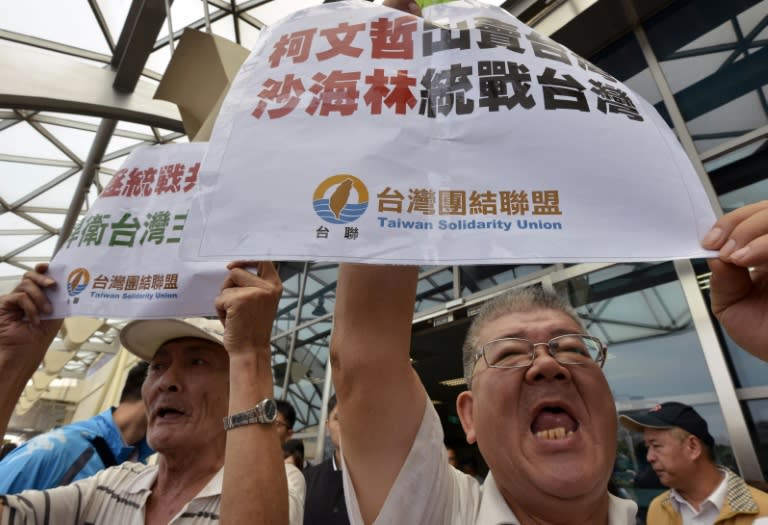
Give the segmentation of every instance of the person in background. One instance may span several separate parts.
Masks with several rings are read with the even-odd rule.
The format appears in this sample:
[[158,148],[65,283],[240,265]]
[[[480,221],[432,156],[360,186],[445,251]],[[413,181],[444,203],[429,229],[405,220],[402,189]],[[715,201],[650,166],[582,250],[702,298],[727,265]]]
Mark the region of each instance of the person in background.
[[760,516],[768,517],[768,494],[749,486],[735,473],[716,464],[713,451],[715,442],[709,431],[706,421],[690,406],[676,402],[667,402],[656,406],[645,414],[631,417],[626,415],[619,416],[621,424],[634,431],[642,432],[647,449],[647,458],[663,485],[670,489],[652,500],[648,511],[647,522],[653,525],[712,525],[716,523],[726,525],[747,525]]
[[283,444],[292,438],[294,432],[293,430],[296,420],[296,413],[295,409],[291,403],[285,400],[276,400],[278,413],[275,423],[278,429],[278,433]]
[[297,467],[300,471],[304,469],[305,462],[304,458],[305,454],[304,444],[302,440],[298,439],[289,439],[282,445],[283,451],[283,455],[285,462]]
[[327,409],[328,418],[326,424],[333,447],[332,455],[320,464],[307,468],[304,473],[307,484],[307,496],[305,504],[304,525],[349,525],[349,520],[347,515],[341,469],[340,426],[336,395],[333,395],[328,402]]
[[88,419],[60,427],[26,441],[0,461],[0,494],[13,494],[29,489],[42,490],[68,484],[74,481],[88,477],[104,469],[127,461],[144,462],[153,452],[145,440],[147,421],[141,390],[148,366],[146,362],[139,362],[130,369],[117,407],[112,407]]

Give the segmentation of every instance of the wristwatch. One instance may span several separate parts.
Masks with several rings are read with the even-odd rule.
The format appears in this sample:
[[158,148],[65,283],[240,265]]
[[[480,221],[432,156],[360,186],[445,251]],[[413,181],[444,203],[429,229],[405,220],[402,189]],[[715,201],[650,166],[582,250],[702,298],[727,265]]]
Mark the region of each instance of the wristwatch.
[[270,398],[266,398],[250,409],[234,414],[228,416],[223,419],[224,427],[225,431],[242,426],[253,424],[271,424],[276,420],[277,414],[277,406],[275,400]]

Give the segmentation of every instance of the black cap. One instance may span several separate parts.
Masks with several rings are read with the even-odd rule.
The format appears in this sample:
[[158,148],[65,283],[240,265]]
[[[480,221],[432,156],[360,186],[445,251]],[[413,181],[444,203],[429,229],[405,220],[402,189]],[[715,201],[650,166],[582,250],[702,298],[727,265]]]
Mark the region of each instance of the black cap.
[[707,423],[691,406],[676,402],[666,402],[652,408],[645,414],[632,417],[621,415],[619,419],[622,425],[630,429],[641,432],[646,428],[666,429],[674,427],[678,427],[697,437],[711,449],[714,445],[714,439],[709,432]]

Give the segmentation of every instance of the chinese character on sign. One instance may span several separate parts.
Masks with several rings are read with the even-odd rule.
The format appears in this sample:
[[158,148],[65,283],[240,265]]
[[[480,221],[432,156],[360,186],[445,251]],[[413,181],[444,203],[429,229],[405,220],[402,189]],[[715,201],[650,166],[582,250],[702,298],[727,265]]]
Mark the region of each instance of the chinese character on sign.
[[294,64],[304,62],[308,59],[313,36],[316,31],[315,28],[293,33],[289,35],[282,35],[276,44],[269,58],[271,68],[279,67],[280,62],[283,57],[292,59]]
[[593,86],[590,90],[598,95],[598,102],[597,106],[598,110],[604,113],[609,112],[614,113],[625,114],[630,120],[641,121],[645,120],[640,115],[634,104],[625,91],[621,90],[609,85],[605,85],[599,82],[588,80]]
[[316,231],[316,238],[328,239],[329,230],[328,228],[324,226],[320,226]]
[[358,238],[359,231],[357,227],[345,227],[345,231],[344,235],[344,239],[355,240]]
[[185,193],[191,190],[195,185],[197,181],[197,178],[200,167],[200,162],[198,162],[186,170],[190,173],[184,178],[185,185],[182,189]]
[[495,192],[487,191],[483,193],[479,193],[474,190],[470,196],[469,212],[471,215],[478,214],[487,215],[485,214],[495,215],[497,210],[496,196]]
[[441,190],[438,195],[439,201],[439,215],[466,215],[466,192],[459,190]]
[[293,74],[287,74],[282,82],[272,79],[268,79],[263,83],[264,89],[257,95],[261,99],[252,113],[255,118],[260,119],[263,113],[267,109],[268,101],[281,106],[267,111],[269,118],[272,119],[283,117],[291,113],[298,104],[301,95],[306,91],[300,79],[296,79]]
[[137,197],[142,195],[144,176],[143,172],[137,168],[133,168],[128,174],[127,179],[120,195],[131,197]]
[[378,212],[385,212],[402,213],[402,204],[405,197],[397,190],[392,190],[388,185],[382,192],[377,194],[377,198],[379,199],[378,206]]
[[318,61],[326,60],[339,55],[343,55],[355,58],[359,57],[364,49],[351,45],[358,33],[365,30],[365,24],[362,23],[358,24],[350,25],[346,22],[341,22],[338,27],[321,30],[320,35],[325,37],[330,45],[330,49],[317,53],[316,57]]
[[163,289],[178,289],[178,274],[166,274],[164,282]]
[[567,49],[546,37],[535,33],[531,33],[527,37],[531,43],[534,51],[535,56],[540,58],[554,60],[570,65]]
[[316,82],[308,90],[315,95],[305,111],[313,116],[319,107],[321,116],[327,116],[332,112],[337,112],[344,117],[353,114],[357,108],[357,100],[360,95],[356,85],[361,76],[361,72],[344,72],[335,69],[328,76],[318,72],[311,78]]
[[185,214],[175,214],[173,217],[174,223],[170,230],[173,232],[179,232],[178,236],[174,237],[169,237],[166,239],[166,243],[179,243],[181,239],[180,238],[181,233],[183,230],[187,216],[186,212]]
[[413,34],[417,28],[418,22],[414,16],[401,16],[393,21],[383,17],[371,23],[370,35],[372,48],[371,59],[413,59]]
[[513,62],[493,61],[480,61],[478,65],[478,69],[480,97],[479,102],[480,107],[488,107],[490,111],[497,111],[502,105],[509,109],[519,105],[528,110],[535,105],[535,101],[529,93],[531,76],[527,67]]
[[[112,229],[111,236],[108,245],[111,246],[120,246],[133,247],[136,235],[140,227],[140,223],[136,217],[131,217],[131,212],[125,212],[119,221],[111,223]],[[132,220],[128,220],[130,216]]]
[[87,246],[92,245],[99,246],[102,242],[105,231],[108,225],[105,221],[110,218],[110,215],[96,214],[87,219],[82,229],[80,242],[77,244],[80,245],[84,244]]
[[165,276],[162,274],[154,274],[152,277],[151,289],[157,290],[158,289],[162,289],[163,287]]
[[105,187],[100,196],[105,197],[120,196],[123,186],[123,181],[125,176],[128,171],[125,167],[114,174],[108,185]]
[[139,241],[142,246],[145,242],[153,242],[158,245],[163,242],[165,235],[165,231],[170,222],[170,212],[165,211],[163,212],[148,213],[147,218],[144,222],[145,229]]
[[139,280],[139,276],[137,275],[128,275],[125,282],[125,290],[137,290],[138,288]]
[[[395,114],[405,115],[408,108],[416,107],[416,99],[411,88],[416,86],[416,79],[407,75],[407,70],[399,70],[396,76],[388,77],[382,69],[374,69],[373,75],[367,75],[364,82],[371,86],[365,94],[363,98],[365,102],[371,109],[371,115],[377,115],[382,113],[382,102],[389,108],[395,107]],[[390,83],[394,88],[389,88]]]
[[472,73],[472,67],[459,64],[452,64],[450,69],[437,71],[433,68],[427,69],[421,81],[422,86],[426,89],[421,90],[421,104],[418,112],[430,118],[435,118],[437,113],[448,115],[455,109],[456,115],[469,114],[474,110],[474,100],[465,98],[465,94],[473,88],[469,78]]
[[410,213],[419,212],[425,215],[431,215],[435,214],[435,192],[430,189],[415,189],[411,188],[409,191],[409,201],[408,212]]
[[545,191],[532,191],[532,200],[534,205],[533,210],[533,215],[563,215],[559,207],[559,192],[556,190],[547,190]]
[[496,47],[504,47],[509,50],[519,53],[523,53],[524,49],[520,47],[520,40],[521,36],[517,28],[512,25],[496,19],[483,17],[479,17],[475,19],[475,28],[480,31],[481,38],[477,45],[482,49]]
[[500,213],[505,213],[509,215],[525,215],[529,208],[528,194],[524,191],[499,191],[500,209]]
[[106,289],[109,282],[109,280],[104,274],[100,274],[94,279],[93,286],[93,290],[102,289],[102,290]]
[[[470,38],[470,31],[465,23],[459,23],[455,29],[444,29],[425,22],[424,25],[424,31],[422,36],[423,56],[430,56],[434,53],[452,49],[470,49],[471,45]],[[453,37],[457,33],[459,34]]]
[[180,185],[185,173],[185,165],[176,163],[160,167],[160,172],[155,193],[159,195],[166,193],[177,193],[181,190]]
[[542,86],[544,97],[545,109],[549,110],[562,109],[571,109],[588,112],[589,108],[586,97],[583,92],[586,88],[583,86],[570,75],[564,74],[561,79],[555,77],[556,71],[551,68],[546,68],[543,74],[537,77]]
[[139,280],[138,287],[139,290],[147,290],[151,289],[152,281],[152,276],[150,275],[142,275]]
[[66,248],[70,247],[71,243],[78,239],[83,225],[83,220],[77,222],[69,236],[67,240],[67,244]]
[[109,289],[123,290],[125,285],[126,278],[122,275],[112,275],[109,286]]

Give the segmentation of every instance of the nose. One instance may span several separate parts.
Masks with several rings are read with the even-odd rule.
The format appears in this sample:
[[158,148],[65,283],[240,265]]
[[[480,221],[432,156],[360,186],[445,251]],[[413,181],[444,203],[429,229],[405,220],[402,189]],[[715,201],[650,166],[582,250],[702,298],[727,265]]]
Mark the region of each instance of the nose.
[[180,367],[172,363],[164,369],[156,384],[161,391],[178,392],[181,387],[181,374]]
[[535,345],[534,358],[533,362],[526,372],[525,378],[527,382],[550,381],[561,381],[570,380],[570,372],[568,368],[560,363],[551,355],[547,344],[542,343]]
[[646,458],[649,463],[652,464],[656,461],[656,457],[652,450],[650,449],[648,449],[646,454]]

